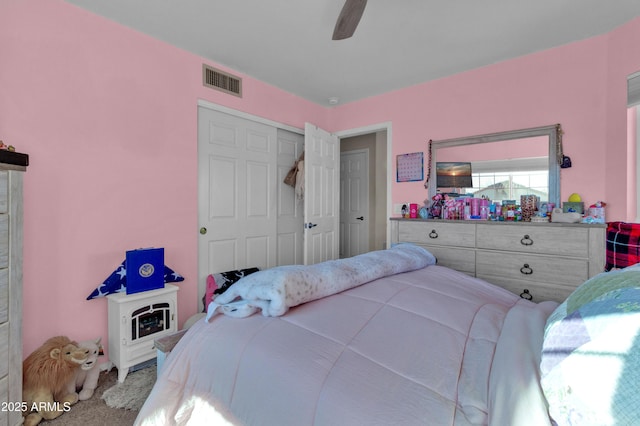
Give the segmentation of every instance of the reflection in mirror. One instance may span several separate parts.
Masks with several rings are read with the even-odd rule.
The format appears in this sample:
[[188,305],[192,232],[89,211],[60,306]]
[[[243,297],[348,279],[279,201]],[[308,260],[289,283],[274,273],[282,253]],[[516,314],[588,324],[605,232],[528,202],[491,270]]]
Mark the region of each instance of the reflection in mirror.
[[542,201],[548,201],[549,197],[548,160],[548,137],[536,137],[487,143],[468,146],[464,145],[438,149],[437,158],[437,163],[456,161],[461,158],[467,159],[471,164],[472,185],[464,187],[452,187],[448,188],[438,185],[440,192],[454,192],[470,194],[477,198],[485,197],[498,202],[505,200],[520,200],[521,195],[535,195]]
[[543,127],[431,142],[431,156],[430,171],[435,171],[437,162],[472,162],[472,187],[462,188],[437,188],[435,181],[428,186],[430,199],[438,192],[454,192],[470,194],[477,198],[485,197],[495,201],[510,200],[519,200],[521,195],[536,194],[541,201],[548,201],[560,206],[559,179],[560,170],[558,159],[562,157],[561,142],[558,136],[561,131],[559,125]]

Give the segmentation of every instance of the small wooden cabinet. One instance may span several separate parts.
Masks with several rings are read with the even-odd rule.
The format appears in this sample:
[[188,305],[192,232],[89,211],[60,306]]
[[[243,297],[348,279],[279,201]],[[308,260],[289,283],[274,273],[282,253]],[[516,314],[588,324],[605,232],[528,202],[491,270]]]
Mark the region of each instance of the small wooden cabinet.
[[561,303],[577,286],[604,269],[605,259],[605,241],[606,225],[516,222],[454,221],[391,218],[391,243],[410,242],[423,246],[435,255],[439,264],[491,282],[524,297],[530,295],[533,301],[553,300]]
[[123,383],[131,367],[157,357],[154,339],[174,333],[177,329],[177,295],[178,287],[167,283],[164,288],[132,294],[116,293],[107,296],[108,300],[108,331],[109,335],[108,346],[110,359],[118,369],[118,381]]
[[23,226],[22,215],[22,191],[23,173],[26,167],[0,163],[0,405],[0,426],[22,424],[22,414],[20,410],[20,403],[22,399],[22,250],[23,245],[22,232]]

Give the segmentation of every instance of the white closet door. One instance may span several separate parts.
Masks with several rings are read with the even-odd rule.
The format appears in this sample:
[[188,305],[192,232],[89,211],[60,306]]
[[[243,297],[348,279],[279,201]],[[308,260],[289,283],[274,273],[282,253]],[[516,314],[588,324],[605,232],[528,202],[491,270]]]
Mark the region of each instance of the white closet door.
[[277,129],[277,136],[278,175],[277,182],[278,191],[277,196],[277,265],[303,264],[303,238],[304,234],[303,221],[303,201],[296,197],[294,188],[284,183],[284,178],[300,156],[304,148],[304,136],[287,130]]
[[242,118],[200,107],[198,121],[198,141],[199,233],[199,297],[203,295],[207,274],[248,267],[268,268],[276,265],[277,233],[276,207],[277,151],[277,131],[274,127]]
[[339,255],[339,169],[340,156],[338,137],[311,124],[305,123],[305,159],[304,164],[305,172],[304,221],[305,225],[304,264],[313,264],[329,260],[337,259]]

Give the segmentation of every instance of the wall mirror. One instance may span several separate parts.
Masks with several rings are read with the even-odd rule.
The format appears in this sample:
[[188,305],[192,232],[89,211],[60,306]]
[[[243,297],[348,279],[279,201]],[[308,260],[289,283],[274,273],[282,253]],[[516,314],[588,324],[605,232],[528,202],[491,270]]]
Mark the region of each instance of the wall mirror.
[[541,201],[550,202],[560,207],[560,162],[562,158],[561,129],[560,125],[547,126],[451,139],[431,141],[431,160],[428,187],[429,201],[439,191],[450,192],[445,188],[437,188],[435,176],[437,162],[472,162],[473,188],[465,188],[467,193],[471,192],[477,197],[484,195],[493,200],[512,199],[519,200],[522,194],[534,194],[539,196]]

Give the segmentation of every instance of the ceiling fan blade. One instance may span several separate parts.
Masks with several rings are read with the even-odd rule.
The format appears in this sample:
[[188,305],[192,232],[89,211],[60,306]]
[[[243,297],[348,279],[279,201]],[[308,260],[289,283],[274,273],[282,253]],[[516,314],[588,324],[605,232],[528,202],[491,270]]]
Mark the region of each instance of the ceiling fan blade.
[[346,1],[337,20],[334,31],[332,40],[342,40],[351,37],[354,33],[364,11],[367,1],[368,0],[346,0]]

